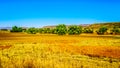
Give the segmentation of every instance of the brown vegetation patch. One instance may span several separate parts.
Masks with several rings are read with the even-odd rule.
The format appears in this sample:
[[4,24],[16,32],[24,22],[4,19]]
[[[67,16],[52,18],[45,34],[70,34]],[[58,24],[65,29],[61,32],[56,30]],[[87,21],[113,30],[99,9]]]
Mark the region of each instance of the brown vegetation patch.
[[114,46],[76,46],[68,45],[70,46],[66,45],[62,45],[59,47],[63,50],[67,50],[66,51],[71,53],[74,54],[79,54],[86,55],[92,57],[103,57],[116,58],[120,58],[120,52],[119,54],[120,50],[120,47]]
[[4,46],[0,45],[0,50],[8,49],[13,45],[2,45]]

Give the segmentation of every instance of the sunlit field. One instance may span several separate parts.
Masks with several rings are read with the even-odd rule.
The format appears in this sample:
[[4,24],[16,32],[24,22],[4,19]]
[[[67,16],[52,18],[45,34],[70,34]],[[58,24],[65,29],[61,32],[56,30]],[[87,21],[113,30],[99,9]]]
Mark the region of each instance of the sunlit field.
[[120,68],[120,36],[114,35],[94,35],[90,34],[72,35],[65,35],[61,36],[52,34],[34,34],[16,33],[0,33],[0,68]]

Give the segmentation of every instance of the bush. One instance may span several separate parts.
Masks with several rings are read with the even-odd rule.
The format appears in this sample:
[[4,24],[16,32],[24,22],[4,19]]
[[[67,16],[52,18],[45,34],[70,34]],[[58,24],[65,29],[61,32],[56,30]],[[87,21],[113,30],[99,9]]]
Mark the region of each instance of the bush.
[[93,33],[93,29],[89,28],[84,28],[83,32],[86,33]]
[[51,29],[51,33],[53,34],[57,34],[57,29]]
[[66,25],[62,24],[61,24],[57,26],[56,27],[56,33],[59,35],[64,35],[68,32],[67,31]]
[[38,31],[39,33],[43,33],[43,29],[41,28],[39,28]]
[[49,28],[44,28],[43,31],[43,33],[51,33],[51,29]]
[[111,31],[111,34],[120,34],[120,32],[119,27],[116,26],[115,25]]
[[103,34],[108,30],[107,27],[103,26],[104,27],[98,28],[100,29],[96,31],[98,35],[99,34]]
[[11,32],[22,32],[23,31],[21,27],[13,26]]
[[2,31],[8,31],[8,29],[0,29]]
[[38,31],[39,30],[33,27],[32,28],[28,28],[27,31],[27,33],[32,34],[36,34]]
[[82,27],[74,25],[70,26],[68,28],[68,34],[71,35],[75,35],[83,33],[82,32]]

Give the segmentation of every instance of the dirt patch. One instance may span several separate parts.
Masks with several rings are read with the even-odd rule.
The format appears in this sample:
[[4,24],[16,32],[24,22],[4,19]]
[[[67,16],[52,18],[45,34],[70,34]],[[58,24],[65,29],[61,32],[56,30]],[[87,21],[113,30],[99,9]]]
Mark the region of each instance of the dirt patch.
[[0,50],[8,49],[13,46],[11,45],[0,45]]
[[116,58],[120,58],[120,52],[119,54],[120,50],[120,47],[114,46],[75,46],[69,45],[71,46],[65,45],[61,45],[60,48],[61,49],[64,51],[71,52],[69,53],[75,54],[79,54],[86,55],[92,57],[103,57]]

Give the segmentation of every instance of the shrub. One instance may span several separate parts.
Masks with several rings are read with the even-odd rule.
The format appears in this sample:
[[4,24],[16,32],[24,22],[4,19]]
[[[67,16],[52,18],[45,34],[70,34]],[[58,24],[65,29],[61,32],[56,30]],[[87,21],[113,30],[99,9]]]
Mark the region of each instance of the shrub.
[[111,34],[120,34],[120,32],[119,27],[116,26],[115,25],[111,31]]
[[58,24],[60,25],[56,26],[56,33],[59,35],[64,35],[68,32],[67,31],[66,25],[62,24]]
[[83,32],[86,33],[93,33],[93,29],[89,28],[84,28]]
[[2,31],[8,31],[8,29],[0,29]]
[[38,31],[39,30],[33,27],[27,29],[27,33],[32,34],[36,34]]
[[51,29],[51,33],[53,34],[57,34],[57,30],[55,29]]
[[82,33],[82,27],[74,25],[72,25],[68,27],[68,34],[71,35],[76,35]]
[[41,28],[39,28],[38,31],[39,33],[43,33],[43,29]]
[[22,32],[22,28],[21,27],[13,26],[11,32]]
[[100,29],[96,31],[98,35],[99,34],[103,34],[108,30],[107,27],[103,26],[100,28],[98,28]]

